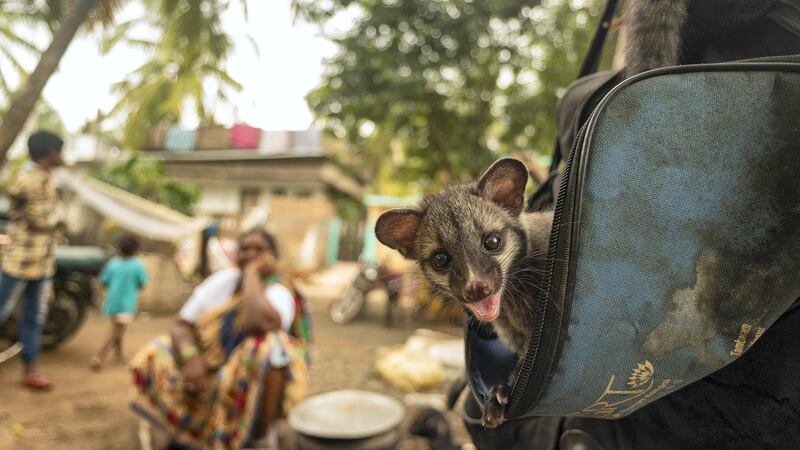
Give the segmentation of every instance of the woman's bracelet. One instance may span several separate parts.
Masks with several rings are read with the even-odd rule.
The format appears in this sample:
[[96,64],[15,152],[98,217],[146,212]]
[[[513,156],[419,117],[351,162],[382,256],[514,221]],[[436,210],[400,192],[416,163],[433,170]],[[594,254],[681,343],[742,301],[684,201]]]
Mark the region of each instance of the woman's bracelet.
[[190,345],[184,347],[180,349],[179,353],[182,360],[186,361],[191,358],[200,355],[199,348],[195,345]]

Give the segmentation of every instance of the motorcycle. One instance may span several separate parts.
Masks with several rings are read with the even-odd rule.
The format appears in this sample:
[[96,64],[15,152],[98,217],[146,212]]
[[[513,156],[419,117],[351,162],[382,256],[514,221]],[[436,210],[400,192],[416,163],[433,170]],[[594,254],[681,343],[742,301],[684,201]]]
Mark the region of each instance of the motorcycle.
[[330,308],[330,317],[336,324],[345,324],[356,318],[363,309],[368,294],[374,290],[381,289],[386,291],[388,298],[384,320],[387,327],[392,326],[394,319],[394,310],[399,300],[401,283],[402,273],[392,271],[375,261],[370,260],[363,262],[362,268],[351,284],[347,287],[342,296],[333,302]]
[[43,328],[42,345],[45,350],[54,349],[76,334],[86,320],[87,312],[90,307],[99,307],[99,302],[93,287],[93,279],[98,276],[109,257],[104,250],[98,247],[84,246],[65,246],[56,248],[56,265],[57,269],[53,279],[53,293],[47,317]]
[[[56,248],[56,270],[48,300],[48,310],[42,332],[41,341],[42,348],[46,351],[54,349],[76,334],[85,321],[89,307],[98,307],[96,297],[92,284],[92,278],[99,274],[107,259],[106,253],[100,247],[86,247],[66,246]],[[12,358],[22,349],[17,341],[21,305],[18,301],[16,307],[6,322],[0,328],[0,349],[0,363]]]
[[[84,322],[89,308],[97,305],[96,298],[92,284],[93,277],[99,274],[108,258],[107,254],[102,248],[87,246],[67,246],[55,247],[56,272],[53,277],[51,289],[48,295],[48,310],[41,337],[41,345],[44,350],[51,350],[57,347],[76,334]],[[17,355],[21,350],[21,344],[17,341],[19,320],[21,313],[21,302],[18,301],[14,310],[6,321],[0,327],[0,364]],[[8,220],[6,212],[0,208],[0,230],[4,230]],[[9,239],[7,235],[0,233],[0,245]]]

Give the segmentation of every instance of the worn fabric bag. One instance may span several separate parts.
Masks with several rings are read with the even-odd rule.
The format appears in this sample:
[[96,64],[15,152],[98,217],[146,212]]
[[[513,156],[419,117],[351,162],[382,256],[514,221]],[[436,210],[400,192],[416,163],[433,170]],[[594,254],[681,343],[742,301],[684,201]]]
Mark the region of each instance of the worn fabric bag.
[[[800,295],[800,75],[800,58],[788,57],[771,60],[675,67],[647,72],[622,82],[602,99],[578,134],[567,161],[555,213],[546,295],[538,296],[532,343],[512,392],[507,418],[531,416],[566,416],[619,418],[736,360]],[[468,381],[482,404],[490,386],[507,377],[514,358],[498,341],[467,328]]]

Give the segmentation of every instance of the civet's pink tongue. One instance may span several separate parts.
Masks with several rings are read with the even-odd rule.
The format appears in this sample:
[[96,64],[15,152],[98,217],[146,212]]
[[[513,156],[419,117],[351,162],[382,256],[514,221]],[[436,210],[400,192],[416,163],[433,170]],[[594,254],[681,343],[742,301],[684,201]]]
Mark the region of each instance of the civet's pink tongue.
[[483,321],[493,321],[498,317],[500,309],[500,294],[497,293],[480,301],[466,304],[466,306],[471,310],[478,320]]

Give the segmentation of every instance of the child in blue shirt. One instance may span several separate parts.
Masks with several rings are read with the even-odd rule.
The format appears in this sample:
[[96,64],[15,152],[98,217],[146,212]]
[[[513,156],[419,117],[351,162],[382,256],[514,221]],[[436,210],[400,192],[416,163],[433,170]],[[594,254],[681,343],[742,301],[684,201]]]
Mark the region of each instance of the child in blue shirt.
[[134,237],[126,234],[118,242],[119,256],[112,258],[105,266],[100,275],[100,280],[107,289],[107,294],[103,309],[104,314],[110,317],[112,324],[110,336],[98,352],[91,360],[91,366],[96,370],[100,369],[107,354],[113,347],[118,361],[123,361],[122,342],[126,327],[132,320],[136,312],[139,292],[148,281],[148,274],[142,262],[135,256],[139,247],[139,241]]

